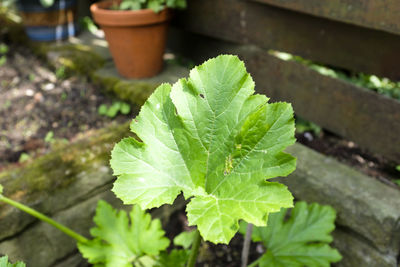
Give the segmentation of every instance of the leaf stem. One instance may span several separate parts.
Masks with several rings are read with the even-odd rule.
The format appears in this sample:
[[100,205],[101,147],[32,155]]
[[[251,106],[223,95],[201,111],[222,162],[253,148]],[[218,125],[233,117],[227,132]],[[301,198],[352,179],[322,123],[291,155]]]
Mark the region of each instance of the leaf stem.
[[89,240],[71,229],[57,222],[45,215],[25,205],[10,199],[0,194],[0,201],[2,201],[35,217],[53,226],[67,235],[75,239],[77,242],[84,243],[88,242]]
[[202,239],[200,233],[198,229],[194,230],[196,231],[191,249],[188,262],[187,263],[186,267],[193,267],[195,266],[198,255],[199,249],[201,242]]
[[251,240],[252,232],[253,228],[253,224],[249,223],[247,225],[246,233],[243,245],[241,259],[241,267],[245,267],[247,266],[249,253]]

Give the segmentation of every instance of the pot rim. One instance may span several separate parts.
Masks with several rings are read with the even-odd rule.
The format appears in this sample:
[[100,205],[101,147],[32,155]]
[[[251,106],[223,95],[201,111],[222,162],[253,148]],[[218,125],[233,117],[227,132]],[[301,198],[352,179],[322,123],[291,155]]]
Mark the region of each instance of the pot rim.
[[111,10],[106,8],[111,6],[113,2],[112,0],[110,0],[94,3],[90,6],[90,10],[92,14],[94,19],[98,24],[106,26],[142,26],[163,23],[171,19],[171,10],[168,8],[164,8],[161,12],[157,13],[150,9],[132,10]]

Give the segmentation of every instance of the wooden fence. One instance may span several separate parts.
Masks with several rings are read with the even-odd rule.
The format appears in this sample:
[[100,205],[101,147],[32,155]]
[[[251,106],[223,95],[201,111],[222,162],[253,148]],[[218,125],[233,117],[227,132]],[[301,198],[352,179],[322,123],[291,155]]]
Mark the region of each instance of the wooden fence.
[[177,29],[171,42],[171,47],[194,58],[202,58],[220,53],[236,53],[243,59],[256,82],[257,91],[268,95],[274,100],[292,101],[296,114],[344,137],[353,141],[372,152],[381,154],[400,164],[400,102],[341,80],[325,76],[297,62],[284,61],[269,54],[267,50],[272,49],[298,55],[316,62],[339,68],[400,80],[400,5],[397,0],[371,0],[361,1],[339,0],[189,0],[188,9],[178,14],[175,24]]

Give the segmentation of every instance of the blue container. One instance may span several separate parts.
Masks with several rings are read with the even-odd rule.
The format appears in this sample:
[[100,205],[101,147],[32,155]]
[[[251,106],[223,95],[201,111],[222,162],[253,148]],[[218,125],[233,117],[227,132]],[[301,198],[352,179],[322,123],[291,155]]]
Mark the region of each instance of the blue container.
[[55,0],[53,5],[46,8],[41,5],[39,0],[18,0],[17,4],[24,22],[27,35],[34,41],[53,41],[65,39],[76,34],[78,28],[78,24],[76,20],[77,0]]

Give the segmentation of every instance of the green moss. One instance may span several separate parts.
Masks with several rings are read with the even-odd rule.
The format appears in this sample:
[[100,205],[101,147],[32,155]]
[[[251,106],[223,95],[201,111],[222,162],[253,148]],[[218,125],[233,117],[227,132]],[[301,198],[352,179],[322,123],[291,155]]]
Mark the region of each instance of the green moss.
[[68,75],[74,74],[89,75],[93,72],[100,68],[105,64],[105,60],[88,46],[79,44],[70,45],[54,46],[48,46],[47,52],[48,56],[50,51],[50,57],[57,58],[55,63],[57,69],[62,66],[66,67],[67,73]]
[[103,77],[97,74],[92,75],[92,80],[103,88],[106,93],[109,93],[117,97],[117,98],[139,106],[143,105],[144,103],[151,94],[159,85],[159,83],[140,81],[131,80],[133,81],[122,80],[116,77]]
[[111,149],[117,141],[128,134],[128,123],[122,125],[109,127],[98,131],[93,135],[61,149],[54,151],[35,160],[29,165],[23,168],[13,169],[0,173],[0,182],[4,187],[4,195],[9,196],[18,200],[22,199],[31,202],[40,198],[42,194],[52,194],[68,186],[81,176],[79,175],[94,168],[100,164],[104,165],[108,165]]

